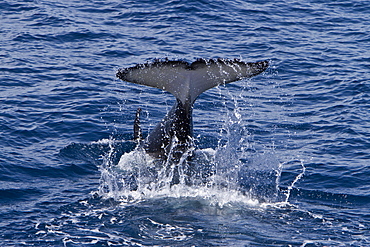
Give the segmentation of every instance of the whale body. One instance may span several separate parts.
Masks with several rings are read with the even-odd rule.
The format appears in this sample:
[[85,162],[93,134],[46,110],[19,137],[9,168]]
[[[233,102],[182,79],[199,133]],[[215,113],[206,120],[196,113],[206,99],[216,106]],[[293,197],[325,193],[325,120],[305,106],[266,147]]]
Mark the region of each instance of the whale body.
[[[249,63],[236,59],[231,60],[227,59],[199,59],[191,63],[179,60],[174,61],[168,60],[158,60],[151,63],[139,64],[133,67],[119,69],[116,74],[119,79],[129,82],[161,89],[169,92],[176,97],[176,102],[172,108],[141,143],[145,151],[153,157],[161,159],[170,159],[174,162],[179,162],[184,153],[189,153],[193,146],[193,128],[192,113],[193,105],[198,96],[205,91],[214,87],[258,75],[267,69],[269,65],[268,61],[262,61]],[[135,123],[135,138],[140,138],[139,117],[140,110],[137,111]]]

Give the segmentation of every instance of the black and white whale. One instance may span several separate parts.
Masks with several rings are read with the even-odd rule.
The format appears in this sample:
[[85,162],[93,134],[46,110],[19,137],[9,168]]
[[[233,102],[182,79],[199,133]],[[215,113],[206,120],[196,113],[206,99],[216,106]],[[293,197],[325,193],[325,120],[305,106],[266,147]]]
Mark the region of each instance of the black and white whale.
[[[193,105],[198,96],[205,91],[214,87],[243,79],[255,76],[266,70],[269,64],[268,61],[261,61],[252,63],[248,63],[237,59],[232,60],[226,59],[199,59],[192,63],[181,61],[160,60],[149,63],[139,64],[134,67],[119,69],[115,75],[121,80],[142,85],[158,88],[169,92],[176,97],[176,102],[172,108],[141,143],[142,146],[146,152],[153,157],[163,159],[170,159],[173,161],[178,162],[184,153],[188,152],[193,146],[193,128],[192,113]],[[134,135],[137,139],[141,138],[139,123],[139,116],[140,110],[137,111],[134,130]]]

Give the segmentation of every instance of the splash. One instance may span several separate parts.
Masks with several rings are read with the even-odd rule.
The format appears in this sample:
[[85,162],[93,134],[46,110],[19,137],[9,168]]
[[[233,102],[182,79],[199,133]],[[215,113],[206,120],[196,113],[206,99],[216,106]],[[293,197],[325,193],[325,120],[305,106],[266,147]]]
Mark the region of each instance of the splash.
[[[294,179],[291,183],[286,189],[284,195],[285,193],[285,199],[284,203],[287,204],[289,203],[289,199],[291,194],[292,189],[293,189],[295,184],[304,176],[306,169],[305,165],[304,167],[304,162],[303,160],[299,160],[298,163],[299,163],[301,167],[301,171]],[[289,162],[292,163],[293,161]]]
[[[101,179],[99,194],[105,198],[111,198],[124,204],[130,204],[154,198],[197,198],[201,200],[205,200],[210,204],[222,207],[229,204],[242,203],[250,206],[265,205],[276,203],[288,203],[291,190],[304,174],[304,166],[302,162],[303,171],[294,180],[286,190],[279,189],[281,174],[285,164],[280,162],[273,149],[269,149],[262,152],[251,152],[251,144],[253,137],[248,131],[244,119],[248,119],[243,113],[243,91],[236,97],[227,92],[233,100],[224,100],[223,107],[225,117],[215,148],[195,149],[190,149],[174,161],[169,159],[165,160],[154,159],[138,147],[132,151],[123,153],[118,162],[112,162],[116,152],[114,145],[115,140],[110,140],[110,150],[103,159],[103,163],[101,167]],[[221,99],[226,94],[222,90],[228,90],[224,88],[219,91]]]
[[[184,158],[181,163],[173,164],[169,165],[166,161],[157,160],[148,155],[142,150],[137,149],[131,152],[123,154],[117,165],[101,167],[102,173],[101,184],[99,194],[106,198],[113,198],[123,204],[139,202],[146,199],[170,197],[177,198],[194,198],[205,199],[212,205],[222,206],[231,202],[241,202],[253,205],[258,204],[257,200],[242,192],[237,190],[236,180],[231,179],[223,172],[217,172],[215,159],[217,151],[210,149],[197,150],[194,154],[194,159],[187,161]],[[173,184],[174,176],[179,176],[178,183]]]
[[[214,149],[210,148],[194,150],[184,153],[178,162],[165,161],[154,159],[139,148],[123,154],[117,164],[111,161],[115,155],[114,140],[110,140],[110,150],[104,158],[101,168],[101,182],[99,190],[99,194],[105,198],[111,198],[124,204],[130,204],[154,198],[196,198],[200,200],[206,200],[208,204],[220,207],[237,203],[241,203],[253,207],[260,205],[262,203],[279,201],[279,191],[278,187],[281,167],[273,153],[255,155],[246,161],[240,158],[245,155],[239,152],[240,138],[230,134],[225,143]],[[188,159],[191,152],[192,160]]]

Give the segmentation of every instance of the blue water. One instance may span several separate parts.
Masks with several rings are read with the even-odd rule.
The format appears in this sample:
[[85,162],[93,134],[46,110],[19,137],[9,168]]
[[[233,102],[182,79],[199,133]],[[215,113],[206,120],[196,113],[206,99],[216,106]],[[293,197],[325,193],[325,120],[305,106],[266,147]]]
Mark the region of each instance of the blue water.
[[[370,246],[370,17],[370,6],[367,1],[229,1],[177,1],[173,0],[147,1],[98,1],[2,0],[0,7],[0,246]],[[134,151],[135,144],[131,141],[135,111],[140,106],[143,110],[141,123],[145,135],[164,116],[174,101],[173,96],[155,89],[123,82],[115,78],[115,70],[155,59],[166,58],[191,61],[197,58],[240,58],[246,61],[270,60],[271,66],[265,73],[249,80],[244,80],[210,90],[201,95],[194,106],[194,133],[198,150],[204,158],[195,161],[201,175],[210,170],[203,182],[194,185],[160,186],[160,181],[145,182],[151,177],[150,171],[137,178],[141,188],[131,192],[122,179],[127,169],[145,170],[146,160],[144,154]]]

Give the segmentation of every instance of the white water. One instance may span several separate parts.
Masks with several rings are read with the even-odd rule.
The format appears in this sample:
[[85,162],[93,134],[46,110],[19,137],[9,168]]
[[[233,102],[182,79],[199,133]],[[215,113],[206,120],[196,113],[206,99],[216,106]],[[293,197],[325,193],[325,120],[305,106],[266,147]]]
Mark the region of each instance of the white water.
[[[136,149],[122,155],[118,164],[112,164],[110,155],[114,152],[113,146],[110,153],[105,157],[104,164],[101,168],[102,177],[101,178],[100,195],[106,198],[112,198],[123,203],[135,203],[147,199],[171,197],[176,198],[193,198],[207,201],[208,204],[221,207],[237,203],[241,203],[253,207],[263,207],[270,203],[288,203],[290,191],[298,180],[302,177],[303,173],[299,174],[283,194],[279,193],[279,182],[283,165],[278,162],[274,154],[268,152],[250,158],[247,164],[239,160],[237,154],[232,151],[230,146],[227,144],[214,150],[210,148],[196,151],[194,157],[190,162],[185,160],[179,165],[173,165],[169,167],[165,161],[156,160],[141,150]],[[178,167],[180,182],[176,184],[171,184],[175,171]],[[191,175],[187,174],[189,166],[193,167]]]
[[[223,206],[228,204],[241,203],[251,206],[263,206],[274,204],[288,204],[290,193],[297,181],[303,176],[305,168],[301,160],[302,172],[295,177],[284,191],[279,188],[282,171],[286,163],[281,162],[272,148],[267,148],[261,153],[252,154],[247,151],[250,145],[251,137],[245,126],[243,119],[248,119],[243,111],[245,104],[246,90],[242,89],[237,97],[233,95],[224,87],[218,87],[219,98],[223,98],[224,122],[219,135],[217,148],[196,149],[192,161],[187,161],[188,153],[184,154],[179,164],[174,164],[168,161],[156,160],[138,148],[128,153],[124,153],[117,164],[112,163],[115,151],[113,145],[116,140],[105,140],[110,147],[110,152],[104,157],[104,161],[101,167],[101,182],[99,193],[105,198],[112,198],[123,203],[133,203],[148,199],[169,197],[176,198],[196,198],[200,200],[205,200],[211,205]],[[179,183],[173,184],[173,178],[177,172],[179,177]],[[227,100],[222,95],[226,95],[233,100]]]

